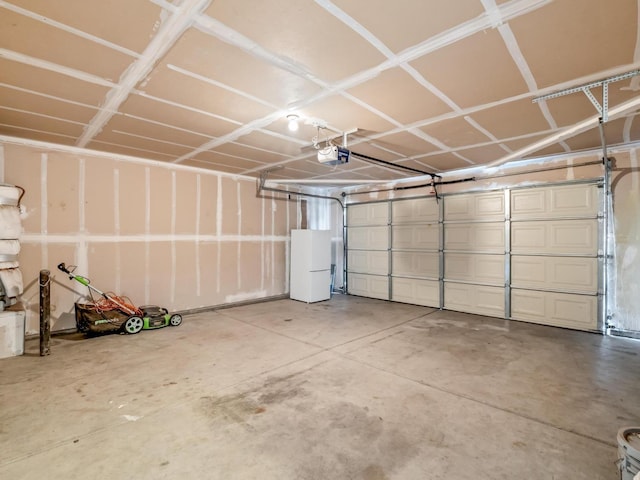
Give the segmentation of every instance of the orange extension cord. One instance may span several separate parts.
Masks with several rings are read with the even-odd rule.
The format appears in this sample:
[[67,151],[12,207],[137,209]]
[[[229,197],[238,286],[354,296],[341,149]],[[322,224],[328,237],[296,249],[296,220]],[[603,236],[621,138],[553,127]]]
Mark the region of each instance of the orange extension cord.
[[90,304],[87,304],[87,307],[94,310],[98,313],[101,313],[114,310],[119,310],[123,313],[129,314],[125,311],[116,303],[124,306],[135,313],[135,315],[142,316],[142,310],[135,306],[129,298],[125,296],[118,296],[111,292],[107,292],[105,295],[115,300],[115,302],[107,298],[102,298]]

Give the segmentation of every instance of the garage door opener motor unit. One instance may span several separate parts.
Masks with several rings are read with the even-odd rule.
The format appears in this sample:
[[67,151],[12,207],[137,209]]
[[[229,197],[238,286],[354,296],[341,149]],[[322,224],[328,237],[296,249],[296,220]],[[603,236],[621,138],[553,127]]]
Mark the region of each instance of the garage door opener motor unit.
[[[88,288],[92,303],[76,304],[76,323],[79,331],[85,333],[103,333],[111,331],[116,331],[131,334],[137,333],[144,329],[155,329],[167,326],[178,326],[183,322],[180,314],[170,314],[166,308],[153,305],[136,307],[125,297],[119,297],[114,294],[102,292],[90,284],[90,280],[85,277],[73,274],[76,267],[72,266],[67,267],[64,263],[60,263],[57,268],[67,274],[70,280],[74,280]],[[94,292],[102,297],[95,302],[93,296]]]

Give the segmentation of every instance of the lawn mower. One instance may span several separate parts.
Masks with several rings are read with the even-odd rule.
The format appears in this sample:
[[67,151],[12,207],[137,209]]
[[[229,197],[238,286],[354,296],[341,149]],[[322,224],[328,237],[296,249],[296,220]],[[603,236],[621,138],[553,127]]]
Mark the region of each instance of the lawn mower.
[[[67,274],[70,280],[74,280],[88,288],[92,303],[76,304],[76,323],[79,331],[85,333],[104,333],[110,331],[116,331],[129,334],[135,334],[143,330],[155,329],[170,326],[178,326],[183,322],[180,314],[170,314],[166,308],[151,305],[136,307],[127,297],[121,297],[109,292],[103,292],[91,285],[88,278],[74,274],[75,266],[66,267],[65,263],[60,263],[57,268]],[[93,297],[94,292],[102,297],[96,301]]]

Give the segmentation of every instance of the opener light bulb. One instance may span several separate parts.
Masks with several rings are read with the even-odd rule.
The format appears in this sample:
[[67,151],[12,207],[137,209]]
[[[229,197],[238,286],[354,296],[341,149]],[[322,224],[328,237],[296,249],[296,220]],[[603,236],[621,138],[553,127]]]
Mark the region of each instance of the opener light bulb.
[[288,127],[289,131],[294,132],[298,130],[299,129],[298,120],[300,118],[296,115],[289,115],[287,116],[288,122]]

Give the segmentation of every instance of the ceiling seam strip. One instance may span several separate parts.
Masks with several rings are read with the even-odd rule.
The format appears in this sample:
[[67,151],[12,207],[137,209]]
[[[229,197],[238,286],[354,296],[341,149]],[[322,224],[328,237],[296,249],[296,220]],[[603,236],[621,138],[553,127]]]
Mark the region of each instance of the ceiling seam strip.
[[[508,23],[504,23],[499,9],[494,0],[481,0],[485,9],[489,14],[497,23],[497,29],[507,49],[518,69],[530,92],[537,91],[538,86],[534,76],[520,48],[516,38]],[[543,115],[551,128],[557,129],[557,124],[546,104],[541,103],[539,107]],[[570,151],[570,147],[564,142],[560,142],[565,151]]]
[[50,71],[90,83],[111,88],[116,87],[115,83],[101,77],[69,67],[67,67],[34,57],[2,48],[0,48],[0,57],[9,60]]
[[[329,0],[316,0],[314,1],[341,22],[360,36],[369,43],[389,60],[393,61],[396,56],[392,50],[388,48],[385,44],[367,29],[352,17]],[[406,72],[423,87],[450,107],[453,111],[459,111],[460,107],[451,99],[431,83],[422,75],[411,66],[405,63],[397,65]],[[363,107],[367,108],[365,102],[359,101]],[[377,110],[369,108],[372,112],[380,114]],[[395,125],[405,127],[399,121]],[[414,134],[410,129],[406,129],[407,133]],[[424,139],[423,136],[418,138]],[[437,146],[441,147],[434,143]]]
[[[176,155],[163,152],[159,152],[154,150],[146,149],[141,147],[137,147],[129,145],[123,145],[118,143],[101,140],[92,140],[92,143],[102,144],[132,150],[163,156],[174,158],[176,157]],[[78,148],[83,148],[82,146]]]
[[[395,58],[395,54],[380,40],[352,17],[338,7],[329,0],[314,0],[322,7],[348,27],[358,34],[389,59]],[[430,82],[413,67],[407,63],[403,63],[398,65],[413,78],[418,83],[456,112],[460,112],[461,107]],[[473,127],[491,139],[497,140],[492,134],[488,134],[487,130],[481,127],[476,122],[467,122]],[[489,18],[493,25],[498,25],[501,21],[501,17],[499,12],[496,8],[494,17],[489,11]],[[456,155],[464,161],[471,164],[475,163],[464,157]],[[505,151],[510,152],[507,147],[500,145]],[[414,134],[411,129],[406,129],[407,133]]]
[[[196,19],[196,27],[205,33],[209,33],[224,42],[235,46],[275,66],[315,82],[327,90],[295,104],[291,108],[300,108],[338,92],[342,92],[377,75],[383,71],[423,55],[436,49],[459,40],[490,26],[485,14],[479,17],[447,31],[415,46],[401,52],[394,62],[387,61],[360,74],[356,74],[333,86],[328,86],[323,82],[311,75],[302,67],[281,58],[264,49],[248,38],[205,14],[199,14]],[[518,16],[549,2],[551,0],[513,0],[504,7],[508,13],[504,16],[509,18]],[[183,161],[202,151],[212,148],[218,145],[207,143],[199,149],[194,150],[194,154],[181,157],[175,162]],[[247,129],[240,129],[229,134],[229,138],[235,139],[245,133]],[[252,123],[258,124],[263,123],[259,120]],[[262,120],[267,119],[274,115],[269,115]],[[244,133],[235,133],[239,131]]]
[[73,105],[91,109],[96,111],[98,108],[97,106],[83,103],[72,100],[66,99],[52,95],[43,93],[9,84],[0,81],[0,87],[14,90],[32,95],[38,96],[49,99]]
[[[632,64],[606,70],[597,74],[588,75],[579,79],[565,82],[552,86],[543,88],[537,92],[531,92],[525,93],[477,106],[465,108],[459,112],[449,112],[429,119],[418,121],[407,126],[411,127],[420,128],[443,121],[458,118],[464,115],[468,115],[518,101],[528,99],[548,93],[567,88],[574,87],[576,83],[583,84],[603,76],[611,76],[623,72],[627,72],[630,68],[635,69],[640,68],[640,61]],[[396,129],[385,133],[385,135],[400,133],[403,129]]]
[[37,21],[47,24],[71,34],[77,36],[119,52],[135,58],[139,58],[140,54],[127,48],[70,26],[57,21],[40,14],[37,14],[29,10],[27,10],[3,0],[0,0],[0,7],[1,7]]
[[[486,165],[492,167],[499,166],[522,157],[529,153],[534,152],[565,139],[570,138],[598,125],[600,121],[599,115],[588,117],[588,118],[569,127],[564,128],[559,132],[526,147],[516,151],[512,154],[508,155]],[[640,96],[636,97],[609,109],[609,118],[613,119],[623,115],[640,106]]]
[[69,123],[81,126],[87,125],[83,122],[80,122],[72,120],[65,119],[41,113],[5,106],[0,105],[0,110],[7,110],[16,112],[50,119],[66,123]]
[[157,139],[152,137],[149,137],[142,135],[131,133],[120,130],[115,129],[110,131],[114,133],[138,138],[155,142],[162,143],[179,147],[183,147],[192,150],[193,146],[183,144],[164,140]]
[[131,93],[137,84],[143,79],[193,22],[194,16],[209,5],[212,0],[185,0],[174,14],[160,26],[159,30],[147,46],[141,56],[131,64],[122,76],[117,86],[109,91],[105,98],[104,110],[101,109],[93,119],[77,142],[78,146],[83,147],[102,130],[113,115],[110,111],[117,110]]
[[181,74],[225,90],[266,106],[273,109],[278,109],[279,107],[264,100],[225,84],[212,79],[203,75],[179,67],[168,63],[167,68]]
[[469,116],[464,116],[463,119],[475,128],[482,133],[492,141],[490,144],[496,144],[508,153],[511,153],[512,151],[510,148],[503,144],[504,140],[500,140],[494,135]]
[[242,125],[242,123],[238,121],[227,118],[220,115],[193,107],[175,102],[165,99],[151,95],[139,90],[133,90],[132,93],[148,99],[154,101],[155,101],[186,110],[196,113],[202,114],[207,116],[238,125]]
[[161,126],[171,129],[181,131],[187,133],[204,137],[209,139],[216,138],[211,135],[187,129],[173,125],[170,125],[165,123],[131,114],[117,112],[117,114],[127,118],[131,118],[145,122],[150,123]]
[[114,160],[159,167],[167,169],[175,169],[187,171],[195,171],[207,175],[234,178],[243,177],[243,180],[254,182],[256,177],[243,176],[239,174],[229,174],[229,173],[185,165],[177,165],[169,162],[156,160],[124,154],[89,149],[72,145],[67,145],[50,142],[11,136],[0,133],[0,143],[6,143],[24,146],[28,146],[52,152],[58,151],[87,157],[104,158]]
[[65,137],[72,139],[76,138],[75,136],[47,131],[36,129],[9,124],[4,123],[0,123],[0,127],[1,126],[12,128],[20,130],[28,131],[50,135],[54,136]]

